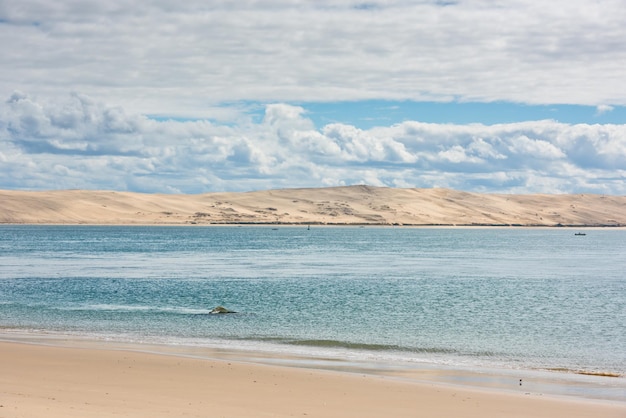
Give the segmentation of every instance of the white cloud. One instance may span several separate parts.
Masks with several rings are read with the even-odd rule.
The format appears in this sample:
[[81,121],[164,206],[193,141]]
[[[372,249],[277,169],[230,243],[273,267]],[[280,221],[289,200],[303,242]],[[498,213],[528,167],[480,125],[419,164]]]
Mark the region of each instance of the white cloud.
[[482,161],[475,157],[469,156],[466,151],[466,149],[459,145],[456,145],[438,153],[438,156],[447,161],[454,163],[461,163],[465,162],[472,163],[479,163]]
[[545,121],[492,125],[473,124],[467,125],[431,124],[409,121],[392,126],[363,129],[344,124],[330,124],[317,129],[306,115],[306,108],[279,103],[266,106],[266,115],[260,122],[222,125],[203,121],[156,120],[133,114],[120,107],[111,107],[82,95],[71,95],[62,100],[49,101],[16,94],[0,105],[0,188],[41,189],[75,188],[196,193],[225,190],[246,190],[291,187],[312,187],[360,183],[408,187],[452,187],[465,190],[514,192],[592,192],[626,195],[626,125],[567,124]]
[[520,135],[519,137],[514,138],[509,148],[514,154],[526,154],[532,158],[550,160],[563,158],[565,155],[560,149],[544,139],[533,139],[529,138],[525,135]]
[[[446,6],[432,0],[371,2],[347,1],[264,0],[252,1],[124,1],[24,0],[4,3],[0,11],[0,37],[3,41],[0,87],[1,98],[18,89],[50,98],[76,90],[110,103],[122,103],[127,112],[149,115],[209,118],[237,120],[236,107],[220,108],[219,103],[322,101],[374,99],[509,101],[521,103],[626,104],[626,87],[622,63],[626,61],[626,10],[621,0],[553,0],[549,2],[522,0],[499,2],[484,0],[451,2]],[[71,124],[71,114],[60,114]]]
[[482,158],[486,158],[495,160],[502,159],[506,159],[507,157],[496,150],[494,146],[479,137],[480,138],[473,138],[472,142],[467,146],[467,149],[470,153]]
[[610,112],[614,110],[614,107],[609,105],[598,105],[596,108],[596,116],[599,116],[606,113]]

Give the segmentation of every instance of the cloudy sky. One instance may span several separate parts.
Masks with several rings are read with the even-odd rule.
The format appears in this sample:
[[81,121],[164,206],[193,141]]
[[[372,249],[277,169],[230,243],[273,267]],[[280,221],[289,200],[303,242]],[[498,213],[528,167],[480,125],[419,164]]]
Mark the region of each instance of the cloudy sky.
[[444,187],[477,192],[626,194],[626,10],[623,0],[237,0],[156,0],[131,2],[126,0],[0,0],[0,189],[41,190],[78,188],[173,193],[192,193],[365,184],[396,187]]

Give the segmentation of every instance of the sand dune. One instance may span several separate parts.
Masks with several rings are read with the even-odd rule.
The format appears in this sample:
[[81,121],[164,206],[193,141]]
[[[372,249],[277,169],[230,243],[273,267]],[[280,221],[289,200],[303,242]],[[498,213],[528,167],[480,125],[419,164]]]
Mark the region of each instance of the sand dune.
[[0,191],[0,223],[27,224],[239,224],[345,224],[475,226],[484,225],[544,226],[626,226],[626,196],[614,196],[587,194],[565,195],[532,194],[526,195],[488,194],[471,193],[446,189],[402,189],[365,186],[308,189],[287,189],[239,193],[214,193],[191,195],[148,194],[108,191],[67,190],[63,191]]

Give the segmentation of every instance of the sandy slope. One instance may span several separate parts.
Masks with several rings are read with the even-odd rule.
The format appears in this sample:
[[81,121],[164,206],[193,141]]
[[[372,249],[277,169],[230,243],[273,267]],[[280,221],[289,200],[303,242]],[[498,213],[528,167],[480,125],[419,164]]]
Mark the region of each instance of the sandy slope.
[[402,189],[365,186],[308,189],[288,189],[240,193],[214,193],[195,195],[146,194],[125,192],[76,190],[35,192],[21,191],[0,191],[0,223],[105,224],[217,224],[240,223],[329,224],[469,225],[570,226],[626,226],[626,196],[612,196],[587,194],[567,195],[527,195],[481,194],[442,189]]

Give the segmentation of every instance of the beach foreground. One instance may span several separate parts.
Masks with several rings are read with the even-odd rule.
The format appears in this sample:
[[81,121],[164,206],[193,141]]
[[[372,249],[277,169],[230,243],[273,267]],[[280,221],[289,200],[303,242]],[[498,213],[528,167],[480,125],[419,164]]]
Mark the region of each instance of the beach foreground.
[[263,365],[223,360],[212,360],[121,350],[61,347],[2,342],[0,346],[2,369],[0,376],[0,416],[5,417],[165,417],[179,416],[200,417],[286,417],[300,416],[319,417],[504,417],[622,417],[626,416],[626,404],[546,397],[533,394],[477,390],[451,386],[403,381],[369,375]]

